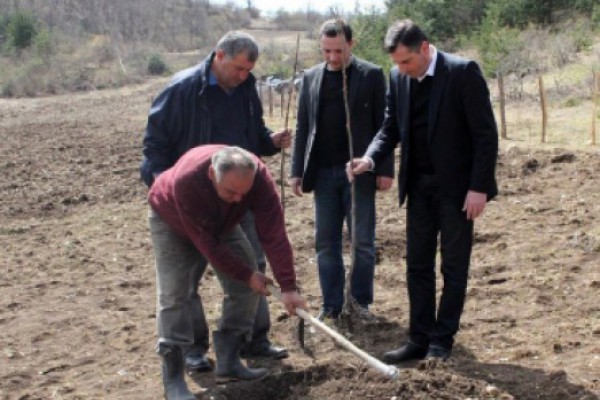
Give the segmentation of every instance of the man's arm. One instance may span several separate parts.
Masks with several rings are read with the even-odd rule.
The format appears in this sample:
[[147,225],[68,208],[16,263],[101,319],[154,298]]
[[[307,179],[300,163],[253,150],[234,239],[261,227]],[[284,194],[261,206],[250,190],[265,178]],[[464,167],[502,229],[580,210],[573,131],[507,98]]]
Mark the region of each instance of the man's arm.
[[302,83],[299,91],[296,130],[290,164],[290,177],[289,182],[294,194],[298,196],[302,195],[301,187],[304,170],[304,163],[309,127],[309,102],[310,98],[309,89],[309,84],[306,73],[302,79]]
[[[382,70],[378,69],[374,75],[373,84],[373,94],[374,98],[373,105],[374,126],[381,128],[385,116],[386,102],[386,92],[385,77]],[[376,178],[376,185],[378,190],[384,191],[389,189],[392,187],[394,174],[394,154],[393,152],[385,158],[375,170]]]
[[258,156],[271,156],[279,152],[282,147],[278,145],[279,140],[277,138],[277,134],[275,139],[273,138],[274,132],[264,124],[264,112],[255,84],[253,84],[251,89],[247,89],[250,91],[250,100],[252,104],[251,115],[253,119],[251,123],[254,124],[254,130],[258,136],[257,141],[258,148],[254,150]]
[[149,114],[146,128],[143,140],[143,150],[144,160],[142,166],[142,177],[149,187],[156,177],[161,173],[172,166],[175,161],[174,158],[173,136],[182,129],[182,123],[183,119],[181,115],[182,111],[181,107],[177,107],[175,98],[174,87],[170,86],[161,92],[152,104]]
[[400,139],[399,125],[397,119],[397,82],[399,78],[397,70],[393,69],[390,74],[389,85],[387,92],[385,113],[382,126],[371,142],[365,154],[368,157],[374,162],[374,168],[376,169],[385,161],[387,157],[392,157],[391,161],[392,165],[392,177],[393,175],[393,152]]
[[463,211],[465,211],[468,219],[474,220],[483,213],[488,198],[488,194],[495,181],[495,171],[498,149],[498,137],[497,128],[490,99],[489,90],[478,65],[474,62],[469,62],[464,72],[462,90],[462,100],[473,149],[473,161],[470,186],[464,202]]
[[287,235],[282,207],[275,183],[265,165],[260,165],[255,180],[250,206],[255,215],[256,230],[262,247],[268,260],[274,275],[283,292],[296,290],[296,278],[292,248]]
[[[259,198],[255,200],[253,211],[255,215],[256,230],[274,275],[281,289],[282,295],[281,299],[288,313],[293,316],[297,308],[307,309],[306,301],[298,292],[292,249],[285,228],[283,209],[272,178],[267,169],[259,166],[255,183],[258,184],[257,191]],[[271,279],[255,274],[251,278],[251,282],[256,280],[260,289]],[[264,294],[261,290],[254,289]]]
[[498,133],[487,84],[476,62],[470,62],[466,67],[463,77],[462,94],[462,101],[466,120],[473,147],[473,162],[470,189],[479,192],[487,192],[494,181],[498,150]]

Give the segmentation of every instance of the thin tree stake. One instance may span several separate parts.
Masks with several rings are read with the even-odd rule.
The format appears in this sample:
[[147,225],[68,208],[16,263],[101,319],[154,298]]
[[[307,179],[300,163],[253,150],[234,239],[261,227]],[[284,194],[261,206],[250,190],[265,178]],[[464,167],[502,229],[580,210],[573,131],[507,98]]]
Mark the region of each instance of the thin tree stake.
[[[289,94],[288,99],[284,125],[284,129],[287,130],[289,122],[290,106],[294,89],[294,81],[297,69],[299,48],[300,42],[300,34],[297,34],[296,49],[295,54],[295,58],[292,76],[290,82]],[[281,151],[280,166],[280,188],[281,202],[283,209],[285,214],[285,193],[284,189],[285,171],[285,151],[282,147]]]
[[[293,94],[295,88],[294,81],[297,70],[300,41],[300,34],[297,34],[295,57],[292,76],[290,79],[289,93],[284,124],[284,129],[287,130],[289,125],[289,121],[290,107]],[[284,184],[285,180],[285,149],[281,147],[280,168],[280,188],[281,204],[285,216],[285,188]],[[298,324],[298,338],[301,348],[307,350],[305,346],[305,324],[304,319],[299,319]]]
[[[348,328],[352,332],[352,321],[350,317],[352,313],[355,303],[351,293],[351,285],[356,259],[356,200],[355,179],[351,183],[351,222],[350,226],[351,246],[351,261],[348,273],[345,282],[345,301],[343,307],[343,314],[348,317]],[[348,77],[346,71],[347,65],[342,64],[343,90],[343,97],[345,110],[346,124],[346,131],[348,140],[349,160],[353,160],[353,140],[350,119],[350,113],[348,97]],[[336,29],[338,37],[342,42],[342,47],[344,50],[342,56],[343,61],[346,57],[346,39],[343,28],[343,21],[339,19],[336,22]]]

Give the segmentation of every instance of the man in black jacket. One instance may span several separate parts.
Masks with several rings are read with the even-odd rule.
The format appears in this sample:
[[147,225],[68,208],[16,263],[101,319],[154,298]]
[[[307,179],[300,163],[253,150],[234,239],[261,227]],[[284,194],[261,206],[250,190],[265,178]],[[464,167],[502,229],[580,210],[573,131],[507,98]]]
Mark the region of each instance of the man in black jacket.
[[[354,160],[348,171],[350,178],[378,166],[401,142],[401,160],[399,176],[399,194],[400,206],[407,197],[407,282],[410,306],[409,339],[405,345],[384,355],[384,361],[396,363],[412,359],[429,358],[447,359],[451,352],[464,304],[473,237],[473,221],[483,213],[486,203],[498,194],[495,174],[498,146],[497,128],[487,86],[479,67],[475,62],[439,51],[431,45],[423,31],[409,19],[394,23],[389,29],[385,39],[385,46],[396,66],[391,72],[387,101],[386,115],[383,126],[369,146],[363,158]],[[440,237],[441,267],[444,283],[439,305],[436,311],[435,264],[438,233]]]
[[[259,54],[258,47],[253,37],[243,32],[233,31],[223,36],[212,53],[199,64],[176,74],[168,85],[153,102],[149,115],[143,143],[144,158],[140,169],[143,181],[150,187],[157,176],[172,166],[188,149],[205,144],[222,144],[239,146],[259,156],[269,156],[290,145],[291,136],[289,131],[283,130],[274,133],[264,125],[262,106],[255,87],[256,80],[251,71],[254,67]],[[191,274],[189,294],[193,304],[194,342],[186,356],[186,365],[193,370],[210,370],[211,366],[205,356],[209,343],[208,329],[198,293],[198,284],[205,268],[195,268]],[[288,354],[286,349],[273,346],[267,337],[271,325],[267,302],[263,295],[260,299],[251,341],[242,349],[245,356],[263,356],[275,358],[285,358]],[[243,230],[253,246],[260,272],[265,272],[266,262],[254,226],[254,215],[249,212],[241,223]]]
[[[291,163],[291,173],[290,184],[294,193],[299,196],[304,192],[314,191],[317,264],[323,300],[321,318],[330,317],[335,318],[340,314],[344,301],[345,272],[342,254],[342,236],[344,220],[350,225],[351,209],[351,186],[345,174],[345,165],[349,158],[349,143],[345,120],[349,117],[354,154],[362,154],[380,127],[383,120],[385,105],[385,77],[380,67],[355,57],[351,53],[353,43],[352,28],[343,21],[329,20],[321,26],[319,41],[324,61],[305,72],[299,96],[296,133]],[[356,308],[363,317],[370,318],[369,306],[373,301],[373,287],[375,263],[375,189],[386,190],[391,187],[393,179],[393,153],[377,167],[373,174],[366,174],[356,180],[356,213],[355,262],[351,283],[351,295],[361,308]],[[347,84],[349,116],[346,115],[343,84]],[[343,68],[348,81],[344,83]]]

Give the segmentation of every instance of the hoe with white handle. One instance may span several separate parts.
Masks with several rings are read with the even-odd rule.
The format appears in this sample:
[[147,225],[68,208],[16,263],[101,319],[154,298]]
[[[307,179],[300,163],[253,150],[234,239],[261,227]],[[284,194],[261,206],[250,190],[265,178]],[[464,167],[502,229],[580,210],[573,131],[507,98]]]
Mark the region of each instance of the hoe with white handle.
[[[318,319],[312,316],[302,308],[296,308],[295,313],[301,318],[316,328],[322,331],[331,337],[335,342],[367,363],[371,367],[388,377],[389,379],[396,380],[399,378],[399,372],[397,368],[384,363],[360,349],[340,334]],[[282,295],[280,289],[268,283],[267,288],[277,299],[282,300]]]

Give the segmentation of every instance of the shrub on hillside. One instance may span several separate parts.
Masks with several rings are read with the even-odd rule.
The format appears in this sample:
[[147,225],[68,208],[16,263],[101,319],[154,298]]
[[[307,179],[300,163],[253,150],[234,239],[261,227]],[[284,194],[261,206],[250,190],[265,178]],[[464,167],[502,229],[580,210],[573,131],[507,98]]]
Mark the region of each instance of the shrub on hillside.
[[595,5],[592,12],[591,19],[593,23],[593,28],[596,30],[600,30],[600,5]]
[[568,108],[576,107],[582,104],[582,98],[568,97],[563,103],[563,107]]
[[46,29],[41,29],[35,36],[33,41],[33,45],[36,55],[46,61],[48,61],[53,51],[52,37],[50,31]]
[[569,31],[574,43],[576,51],[581,51],[590,48],[593,44],[592,32],[592,28],[593,22],[590,20],[579,19],[581,20],[575,21],[575,22]]
[[157,54],[152,54],[148,61],[148,65],[147,70],[149,74],[154,75],[162,75],[168,71],[168,67],[161,57]]
[[9,50],[13,49],[19,52],[31,45],[37,32],[36,23],[36,18],[31,14],[21,12],[17,12],[10,16],[6,29],[6,37],[7,39],[6,44]]
[[0,96],[3,97],[7,97],[9,98],[15,96],[15,84],[13,80],[6,82],[3,83],[1,88],[0,91]]
[[383,46],[383,39],[392,20],[375,14],[365,14],[357,16],[353,23],[354,34],[356,38],[353,51],[357,56],[370,61],[383,67],[387,71],[393,66],[390,58]]
[[20,64],[18,69],[14,70],[10,77],[3,83],[0,93],[3,97],[33,97],[43,92],[47,93],[48,92],[44,86],[46,84],[44,72],[46,68],[45,64],[38,59],[32,59],[32,61]]

